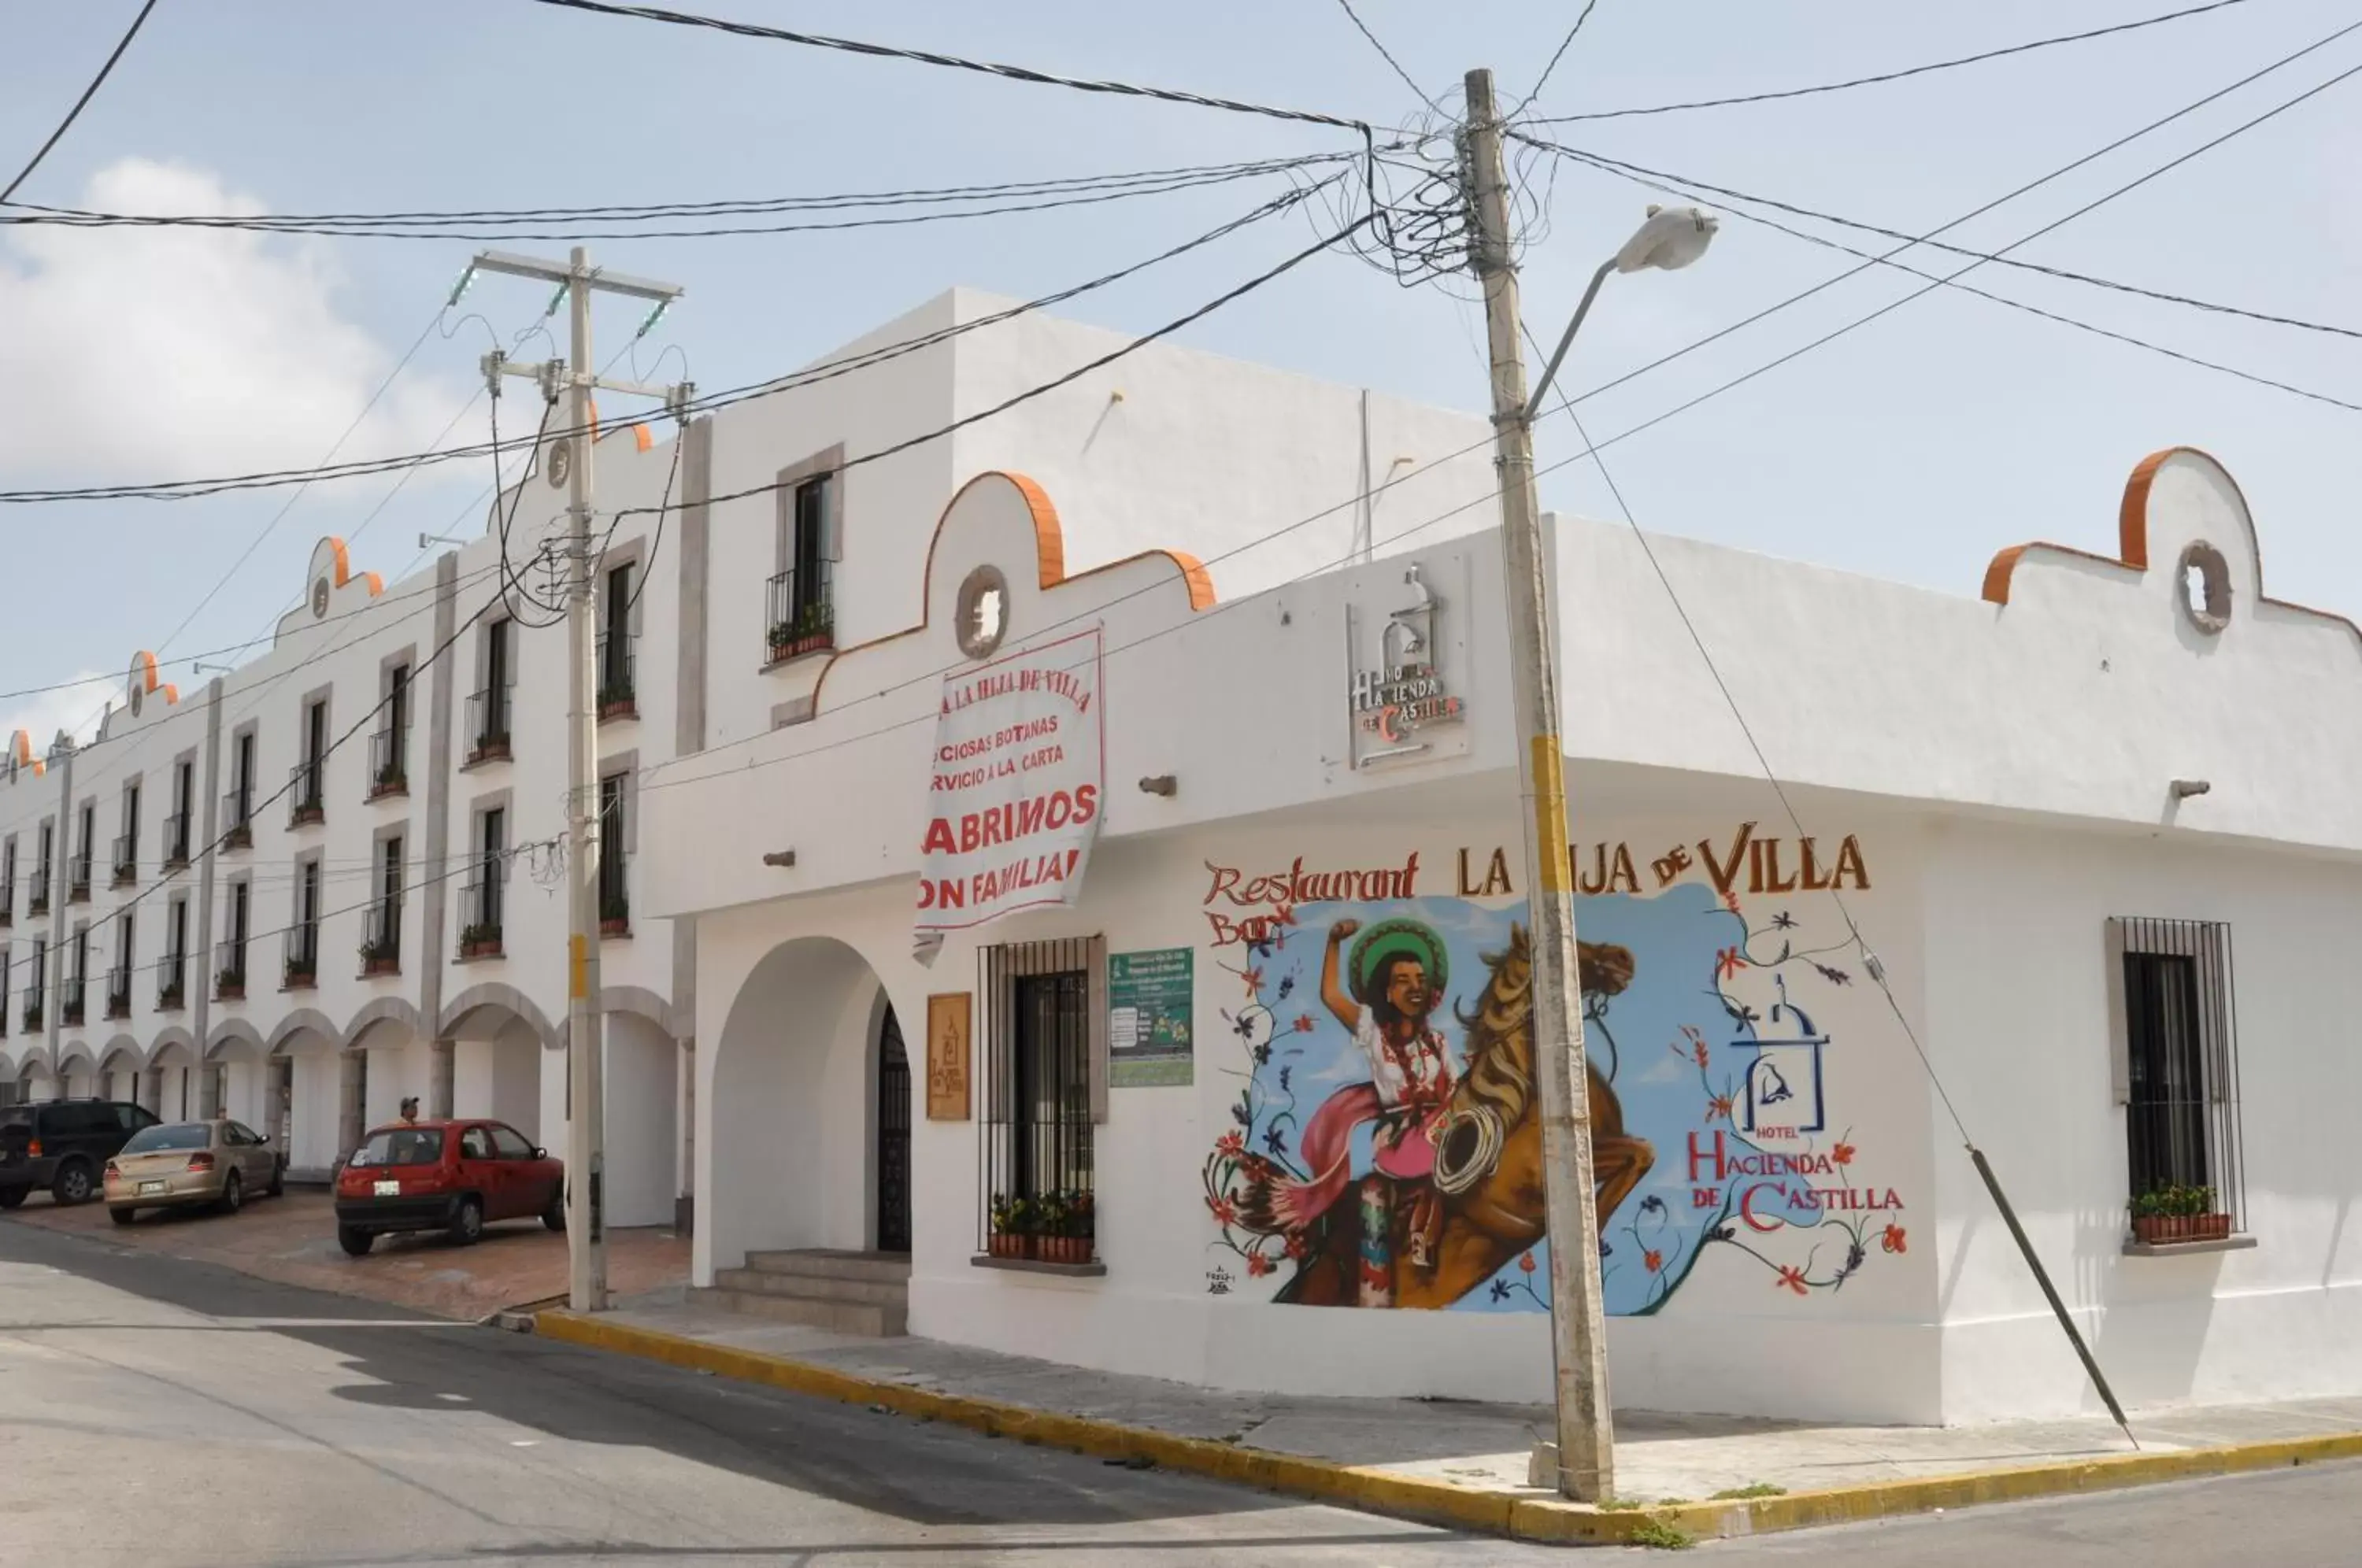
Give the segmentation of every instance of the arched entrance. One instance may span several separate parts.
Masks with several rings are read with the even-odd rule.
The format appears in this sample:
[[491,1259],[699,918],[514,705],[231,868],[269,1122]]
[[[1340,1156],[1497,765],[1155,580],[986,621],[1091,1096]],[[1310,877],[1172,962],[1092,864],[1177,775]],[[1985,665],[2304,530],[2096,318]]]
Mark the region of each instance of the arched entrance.
[[872,1145],[876,1119],[876,1056],[887,999],[879,978],[858,951],[835,938],[813,936],[782,943],[756,963],[733,999],[712,1051],[698,1052],[700,1273],[739,1266],[748,1252],[816,1248],[861,1251],[874,1247],[877,1219]]
[[896,1012],[889,1004],[884,1010],[878,1031],[873,1149],[876,1201],[875,1244],[877,1251],[906,1253],[911,1251],[911,1141],[912,1105],[911,1069]]

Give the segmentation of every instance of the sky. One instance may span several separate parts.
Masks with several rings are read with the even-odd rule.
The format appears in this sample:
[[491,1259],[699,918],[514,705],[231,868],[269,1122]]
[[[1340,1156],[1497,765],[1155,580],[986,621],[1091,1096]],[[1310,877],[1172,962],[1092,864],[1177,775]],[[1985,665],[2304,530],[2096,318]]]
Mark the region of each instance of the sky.
[[[1188,106],[1117,98],[504,0],[326,6],[289,0],[163,0],[99,94],[16,200],[139,212],[403,211],[708,200],[1052,178],[1357,149],[1352,132]],[[1972,596],[1993,551],[2034,537],[2109,551],[2125,476],[2158,447],[2202,446],[2238,478],[2257,515],[2269,593],[2362,618],[2362,547],[2348,482],[2357,414],[1942,289],[1606,448],[1606,470],[1639,525]],[[452,242],[14,226],[0,230],[0,489],[123,482],[291,467],[486,438],[475,361],[495,337],[544,356],[538,285],[489,278],[443,310],[473,247]],[[1584,150],[1893,229],[1923,234],[2320,39],[2353,19],[2324,0],[2244,0],[2158,28],[1839,94],[1536,127]],[[422,559],[418,536],[478,531],[490,463],[188,502],[118,501],[0,508],[9,636],[0,679],[0,733],[85,724],[144,647],[186,689],[204,678],[183,659],[251,642],[294,600],[314,540],[344,534],[357,568],[396,576]],[[688,291],[628,364],[722,389],[802,364],[954,284],[1030,297],[1112,270],[1235,216],[1279,188],[1228,185],[1110,205],[845,233],[594,241],[596,259]],[[2337,85],[2026,244],[2024,259],[2171,293],[2339,326],[2362,325],[2361,78]],[[1436,118],[1330,0],[1198,0],[1198,5],[677,0],[681,9],[1360,118],[1388,128]],[[1601,0],[1525,115],[1562,116],[1806,86],[2160,14],[2175,0],[2004,0],[1946,8],[1846,0]],[[1180,342],[1438,405],[1478,411],[1486,399],[1482,315],[1466,279],[1409,287],[1341,252],[1321,257],[1188,327]],[[1852,259],[1727,215],[1709,255],[1687,270],[1611,279],[1561,379],[1584,392],[1855,266]],[[2349,403],[2362,403],[2362,343],[1990,266],[1968,280],[1995,294]],[[1580,4],[1354,0],[1362,20],[1446,110],[1468,68],[1492,67],[1510,105],[1531,93]],[[1947,235],[1978,250],[2008,246],[2362,61],[2360,31]],[[1912,292],[1921,281],[1880,269],[1584,401],[1584,426],[1605,442]],[[1581,164],[1530,163],[1523,302],[1535,336],[1553,340],[1590,274],[1661,196]],[[46,138],[130,21],[137,0],[85,0],[0,20],[0,180]],[[1257,227],[1061,308],[1080,320],[1142,332],[1196,307],[1308,242],[1310,215]],[[1538,427],[1544,504],[1602,518],[1624,515],[1563,414]],[[639,322],[622,304],[597,328],[612,348]],[[1961,261],[1919,249],[1904,259],[1948,272]]]

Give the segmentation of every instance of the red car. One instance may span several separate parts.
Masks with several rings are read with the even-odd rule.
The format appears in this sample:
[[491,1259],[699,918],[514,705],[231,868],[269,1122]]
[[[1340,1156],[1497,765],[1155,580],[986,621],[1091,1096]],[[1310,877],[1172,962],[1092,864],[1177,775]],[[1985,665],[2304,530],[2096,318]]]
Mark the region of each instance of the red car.
[[475,1242],[490,1221],[538,1218],[553,1232],[564,1230],[564,1165],[502,1121],[456,1119],[397,1123],[375,1129],[337,1176],[335,1207],[340,1244],[349,1255],[369,1253],[378,1234],[440,1231],[460,1245]]

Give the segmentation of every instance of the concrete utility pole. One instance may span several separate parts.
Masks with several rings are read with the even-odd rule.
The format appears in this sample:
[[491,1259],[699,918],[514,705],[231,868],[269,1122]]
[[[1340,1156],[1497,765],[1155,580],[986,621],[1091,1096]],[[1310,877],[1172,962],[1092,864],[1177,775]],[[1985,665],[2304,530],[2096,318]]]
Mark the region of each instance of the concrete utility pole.
[[568,434],[551,442],[546,460],[568,467],[569,574],[567,602],[569,659],[568,841],[568,1124],[566,1209],[569,1258],[569,1307],[579,1313],[606,1309],[606,1242],[603,1224],[603,1043],[598,899],[600,832],[595,605],[599,563],[592,551],[593,390],[606,389],[661,399],[678,413],[685,408],[690,390],[687,382],[668,389],[598,377],[590,370],[590,295],[595,289],[656,302],[644,331],[682,291],[679,286],[605,272],[590,266],[584,248],[574,248],[565,264],[497,252],[479,253],[458,288],[462,293],[477,270],[556,282],[569,308],[569,355],[566,365],[512,366],[495,350],[483,364],[494,397],[503,373],[536,379],[553,403],[561,387],[569,392]]
[[1589,1112],[1560,723],[1523,359],[1518,290],[1511,248],[1507,181],[1491,72],[1468,72],[1462,172],[1475,224],[1472,251],[1485,299],[1515,705],[1518,723],[1521,791],[1529,812],[1527,875],[1532,923],[1532,1023],[1542,1123],[1558,1438],[1556,1466],[1560,1491],[1577,1501],[1598,1502],[1613,1496],[1613,1443]]

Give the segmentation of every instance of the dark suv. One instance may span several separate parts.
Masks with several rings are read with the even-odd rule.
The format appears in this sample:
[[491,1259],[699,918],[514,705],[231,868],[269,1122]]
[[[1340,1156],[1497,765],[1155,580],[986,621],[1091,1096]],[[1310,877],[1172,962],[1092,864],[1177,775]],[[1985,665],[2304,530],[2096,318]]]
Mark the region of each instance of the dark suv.
[[35,1188],[47,1187],[60,1205],[88,1201],[95,1194],[105,1162],[118,1153],[135,1132],[159,1123],[159,1117],[136,1104],[80,1098],[0,1108],[0,1209],[15,1209]]

